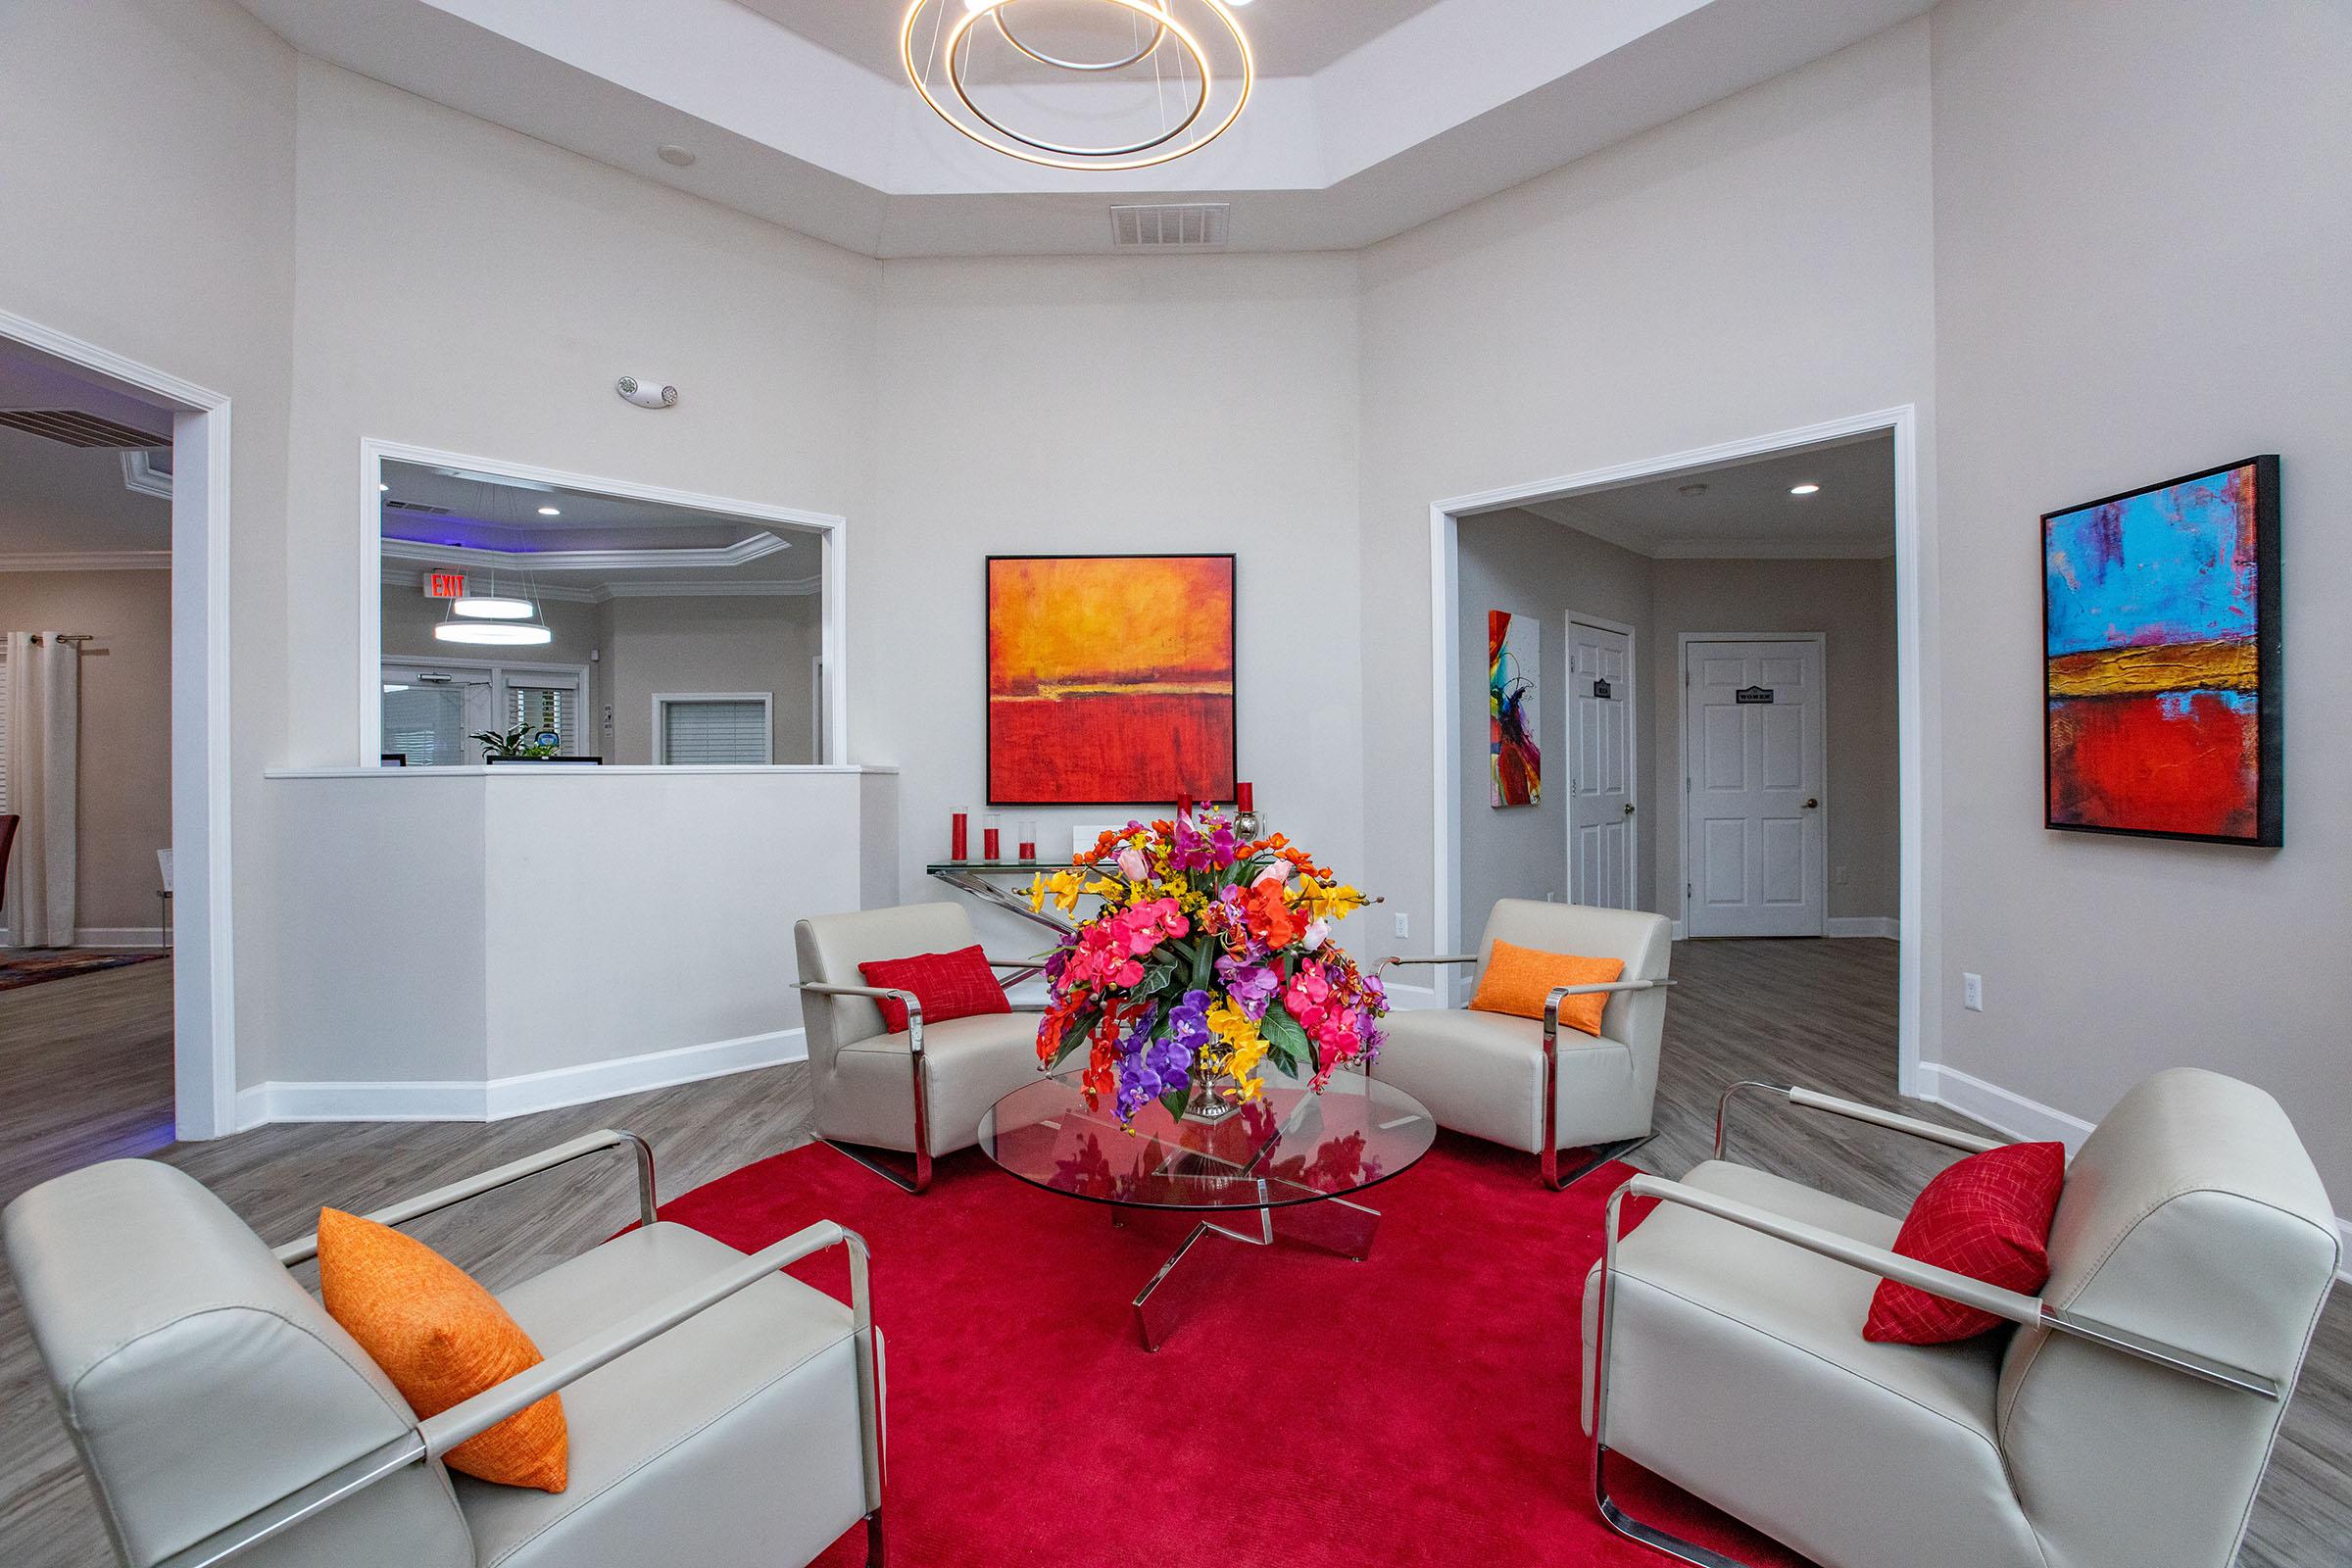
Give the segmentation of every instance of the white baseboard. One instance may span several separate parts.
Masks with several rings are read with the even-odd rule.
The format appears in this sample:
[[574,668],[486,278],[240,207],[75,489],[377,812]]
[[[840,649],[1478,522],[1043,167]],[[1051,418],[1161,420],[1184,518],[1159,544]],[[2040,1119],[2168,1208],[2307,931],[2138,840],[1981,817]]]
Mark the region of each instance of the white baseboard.
[[1678,918],[1673,921],[1671,927],[1671,940],[1676,942],[1687,941],[1685,922]]
[[[1953,1110],[2015,1140],[2063,1142],[2072,1156],[2094,1124],[1946,1065],[1922,1063],[1920,1067],[1920,1098]],[[2338,1283],[2352,1284],[2352,1223],[2338,1216],[2335,1223],[2343,1245],[2340,1256],[2346,1260],[2337,1273]]]
[[269,1122],[416,1121],[486,1122],[807,1059],[805,1032],[792,1029],[488,1081],[270,1082],[241,1090],[236,1106],[239,1131]]
[[[77,948],[113,949],[161,949],[164,945],[164,928],[157,927],[76,927],[71,946]],[[0,926],[0,947],[13,946],[13,932]]]
[[1830,938],[1871,938],[1890,940],[1900,940],[1900,923],[1896,918],[1884,916],[1866,916],[1862,917],[1828,917],[1824,935]]

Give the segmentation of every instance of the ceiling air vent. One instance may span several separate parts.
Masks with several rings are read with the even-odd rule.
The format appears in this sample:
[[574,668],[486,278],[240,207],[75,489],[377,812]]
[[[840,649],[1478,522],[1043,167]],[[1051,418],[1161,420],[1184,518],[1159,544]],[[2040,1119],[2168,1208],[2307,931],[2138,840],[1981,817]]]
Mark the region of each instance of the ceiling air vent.
[[459,514],[450,508],[397,499],[388,499],[383,503],[385,510],[411,514],[445,517]]
[[76,410],[0,410],[0,426],[21,430],[79,448],[142,449],[171,444],[171,435],[139,430],[116,421]]
[[1197,249],[1223,246],[1228,240],[1230,204],[1220,203],[1114,205],[1110,209],[1115,243],[1119,248]]

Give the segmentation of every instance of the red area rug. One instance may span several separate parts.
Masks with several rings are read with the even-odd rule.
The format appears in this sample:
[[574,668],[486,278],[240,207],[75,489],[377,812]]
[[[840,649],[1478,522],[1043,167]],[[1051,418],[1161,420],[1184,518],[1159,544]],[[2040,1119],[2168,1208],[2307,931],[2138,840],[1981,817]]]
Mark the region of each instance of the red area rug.
[[[893,1564],[910,1568],[1340,1568],[1555,1565],[1649,1568],[1668,1560],[1613,1535],[1594,1512],[1579,1417],[1581,1296],[1608,1195],[1631,1169],[1613,1164],[1559,1195],[1543,1191],[1528,1158],[1447,1134],[1421,1163],[1365,1198],[1385,1214],[1371,1258],[1359,1262],[1286,1242],[1270,1250],[1205,1238],[1220,1283],[1158,1353],[1140,1348],[1129,1302],[1191,1227],[1181,1216],[1142,1215],[1115,1229],[1105,1208],[1026,1187],[969,1151],[941,1162],[930,1193],[908,1198],[824,1146],[809,1146],[736,1171],[663,1205],[662,1216],[751,1251],[823,1217],[861,1232],[872,1248],[875,1313],[887,1342],[889,1463],[885,1510]],[[1612,1459],[1611,1490],[1635,1515],[1756,1565],[1802,1568],[1800,1560],[1633,1465]],[[846,1266],[835,1251],[795,1271],[846,1299]],[[862,1563],[861,1528],[820,1559],[829,1568]]]
[[92,972],[151,961],[168,956],[162,952],[123,953],[77,950],[30,951],[0,960],[0,992]]

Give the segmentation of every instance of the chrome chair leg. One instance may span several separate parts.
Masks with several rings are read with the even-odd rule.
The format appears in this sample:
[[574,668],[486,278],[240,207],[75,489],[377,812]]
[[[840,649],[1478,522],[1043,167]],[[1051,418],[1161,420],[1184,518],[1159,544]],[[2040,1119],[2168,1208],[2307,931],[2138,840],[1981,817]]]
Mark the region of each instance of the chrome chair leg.
[[879,1507],[865,1516],[867,1543],[866,1568],[886,1568],[886,1545],[882,1512]]
[[1622,1186],[1611,1195],[1605,1209],[1596,1339],[1592,1359],[1594,1384],[1592,1396],[1590,1477],[1594,1502],[1604,1523],[1618,1535],[1696,1568],[1751,1568],[1746,1564],[1630,1517],[1615,1502],[1607,1491],[1605,1470],[1609,1384],[1609,1354],[1613,1342],[1616,1265],[1621,1207],[1626,1192]]
[[1622,1159],[1643,1147],[1657,1136],[1653,1133],[1639,1138],[1592,1147],[1589,1151],[1591,1157],[1563,1174],[1558,1168],[1558,1150],[1546,1150],[1540,1157],[1541,1176],[1544,1186],[1550,1191],[1559,1192],[1611,1161]]
[[910,1156],[913,1169],[909,1172],[897,1168],[896,1157],[900,1152],[826,1138],[819,1141],[911,1195],[922,1195],[931,1184],[933,1161],[928,1152],[918,1150]]

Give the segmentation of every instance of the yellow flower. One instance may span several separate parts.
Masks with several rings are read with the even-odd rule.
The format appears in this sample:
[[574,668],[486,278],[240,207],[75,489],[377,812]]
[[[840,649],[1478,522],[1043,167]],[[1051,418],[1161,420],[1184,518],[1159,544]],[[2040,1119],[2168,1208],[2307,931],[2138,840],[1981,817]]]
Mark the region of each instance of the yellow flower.
[[1236,1082],[1239,1096],[1244,1101],[1255,1100],[1263,1089],[1256,1070],[1269,1051],[1257,1023],[1228,998],[1213,1004],[1206,1013],[1206,1021],[1211,1030],[1227,1048],[1222,1070]]
[[1075,870],[1061,870],[1048,877],[1041,874],[1034,879],[1028,894],[1033,910],[1041,909],[1049,896],[1063,912],[1074,912],[1082,893],[1091,890],[1085,887],[1083,874]]
[[1310,879],[1302,879],[1296,903],[1311,918],[1335,922],[1366,905],[1367,900],[1359,890],[1348,885],[1327,886]]

